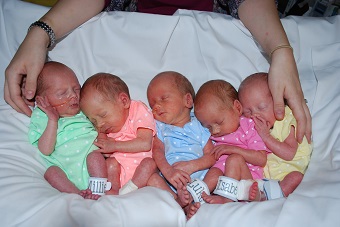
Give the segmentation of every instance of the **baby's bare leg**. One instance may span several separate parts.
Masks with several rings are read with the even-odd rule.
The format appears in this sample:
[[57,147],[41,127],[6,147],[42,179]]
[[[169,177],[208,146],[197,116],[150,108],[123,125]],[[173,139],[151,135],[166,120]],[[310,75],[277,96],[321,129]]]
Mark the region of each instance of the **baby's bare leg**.
[[163,177],[160,176],[159,173],[155,172],[157,173],[152,174],[147,183],[148,186],[156,187],[158,188],[169,192],[182,208],[183,207],[187,206],[190,200],[189,193],[188,191],[183,189],[179,189],[177,190],[177,194],[172,190]]
[[157,171],[157,167],[155,161],[151,158],[144,158],[136,169],[132,178],[132,182],[139,188],[147,186],[148,181],[151,176]]
[[[224,176],[226,176],[232,178],[236,180],[247,179],[252,179],[252,176],[244,158],[240,155],[236,154],[231,154],[233,155],[229,155],[225,162],[225,171]],[[230,202],[234,201],[218,195],[208,195],[204,193],[204,196],[202,193],[202,197],[207,203],[216,204],[221,204]],[[211,168],[208,172],[205,178],[205,181],[207,182],[209,188],[210,190],[210,188],[209,184],[212,185],[212,183],[207,181],[209,171],[214,168]],[[217,179],[216,178],[215,188],[217,183],[218,176],[215,176]],[[256,199],[258,195],[254,195]],[[258,190],[257,193],[258,194]]]
[[111,189],[105,193],[108,195],[117,195],[119,194],[120,184],[120,179],[121,167],[118,161],[114,158],[108,158],[106,159],[107,175],[108,181],[111,182]]
[[253,179],[249,169],[243,156],[236,154],[231,154],[227,159],[225,165],[225,176],[238,180],[245,179]]
[[80,191],[67,177],[67,176],[62,169],[56,166],[50,166],[46,171],[44,175],[45,179],[50,183],[50,185],[60,191],[60,192],[73,193],[79,194],[81,192]]
[[223,174],[222,170],[219,170],[221,169],[215,167],[211,167],[208,171],[206,175],[205,176],[203,181],[206,183],[208,187],[210,192],[211,192],[216,188],[219,176],[222,176]]
[[107,178],[108,176],[108,174],[106,166],[106,162],[104,157],[101,153],[97,152],[91,152],[87,157],[87,166],[89,174],[92,177]]
[[177,194],[172,190],[163,177],[158,174],[160,173],[155,173],[153,174],[152,174],[147,183],[148,186],[150,186],[154,187],[167,191],[177,200]]
[[293,171],[285,176],[285,178],[279,183],[282,191],[283,192],[285,197],[286,197],[292,193],[302,181],[304,175],[300,172],[296,171]]
[[[210,192],[211,192],[216,188],[219,176],[222,176],[223,174],[222,170],[219,170],[221,169],[215,167],[211,167],[207,173],[204,178],[204,182],[206,183],[208,187]],[[205,202],[210,203],[216,203],[220,204],[221,203],[225,203],[229,201],[225,198],[217,195],[207,195],[204,191],[202,194],[202,198]],[[190,217],[198,211],[196,210],[200,207],[196,204],[192,205],[194,206],[190,206]]]

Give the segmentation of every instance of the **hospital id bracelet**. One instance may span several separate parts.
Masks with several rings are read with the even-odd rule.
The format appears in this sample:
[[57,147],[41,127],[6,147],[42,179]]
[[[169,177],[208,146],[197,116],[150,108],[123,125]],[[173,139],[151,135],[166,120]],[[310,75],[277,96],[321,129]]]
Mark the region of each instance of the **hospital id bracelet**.
[[292,50],[294,49],[288,44],[284,44],[286,45],[280,45],[274,48],[270,53],[270,58],[271,58],[273,53],[277,50],[283,48],[290,48]]
[[42,21],[37,21],[33,23],[32,23],[29,28],[28,31],[33,27],[35,26],[39,27],[45,31],[49,37],[50,43],[49,41],[49,45],[46,47],[49,48],[55,44],[56,40],[55,34],[51,27],[49,25]]

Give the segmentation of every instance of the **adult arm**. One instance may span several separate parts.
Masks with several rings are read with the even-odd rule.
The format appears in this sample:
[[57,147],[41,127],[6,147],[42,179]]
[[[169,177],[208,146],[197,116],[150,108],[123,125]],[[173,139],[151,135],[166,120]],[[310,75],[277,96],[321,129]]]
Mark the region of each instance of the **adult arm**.
[[[36,88],[36,81],[39,74],[42,69],[46,59],[47,51],[47,47],[50,41],[46,32],[38,27],[33,27],[28,33],[11,61],[5,72],[4,97],[6,102],[19,112],[30,116],[32,111],[28,106],[33,104],[30,100],[34,99]],[[53,30],[57,39],[62,37],[100,12],[104,6],[105,0],[59,0],[40,20],[48,24]],[[22,81],[26,75],[25,87],[21,90]]]
[[311,142],[311,116],[305,101],[299,78],[296,64],[292,50],[288,48],[281,48],[271,53],[275,48],[281,45],[289,45],[289,42],[280,20],[278,14],[274,0],[246,0],[239,6],[238,13],[240,19],[249,30],[257,41],[268,55],[271,55],[271,62],[268,79],[269,83],[269,87],[273,97],[274,105],[274,111],[277,119],[280,120],[284,118],[284,99],[286,99],[297,120],[297,136],[298,142],[302,142],[303,136],[305,135],[308,141]]

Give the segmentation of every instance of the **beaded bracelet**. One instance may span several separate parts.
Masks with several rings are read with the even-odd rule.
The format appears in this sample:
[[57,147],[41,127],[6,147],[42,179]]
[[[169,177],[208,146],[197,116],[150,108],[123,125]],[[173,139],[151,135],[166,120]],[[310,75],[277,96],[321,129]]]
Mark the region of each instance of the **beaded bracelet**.
[[294,49],[288,44],[284,45],[280,45],[274,48],[270,53],[270,58],[271,58],[273,53],[277,50],[283,48],[290,48],[292,50]]
[[49,48],[55,44],[56,39],[55,34],[51,27],[49,25],[42,21],[37,21],[33,23],[32,23],[29,28],[28,31],[33,27],[36,26],[42,29],[46,32],[49,37],[50,43],[49,41],[49,45],[46,47]]

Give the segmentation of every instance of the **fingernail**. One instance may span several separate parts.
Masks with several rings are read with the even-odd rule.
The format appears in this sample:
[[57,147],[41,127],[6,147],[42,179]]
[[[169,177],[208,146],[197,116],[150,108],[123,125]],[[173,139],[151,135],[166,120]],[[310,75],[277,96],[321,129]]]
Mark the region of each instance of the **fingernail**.
[[33,98],[33,91],[29,90],[27,91],[26,92],[26,98],[30,99]]

